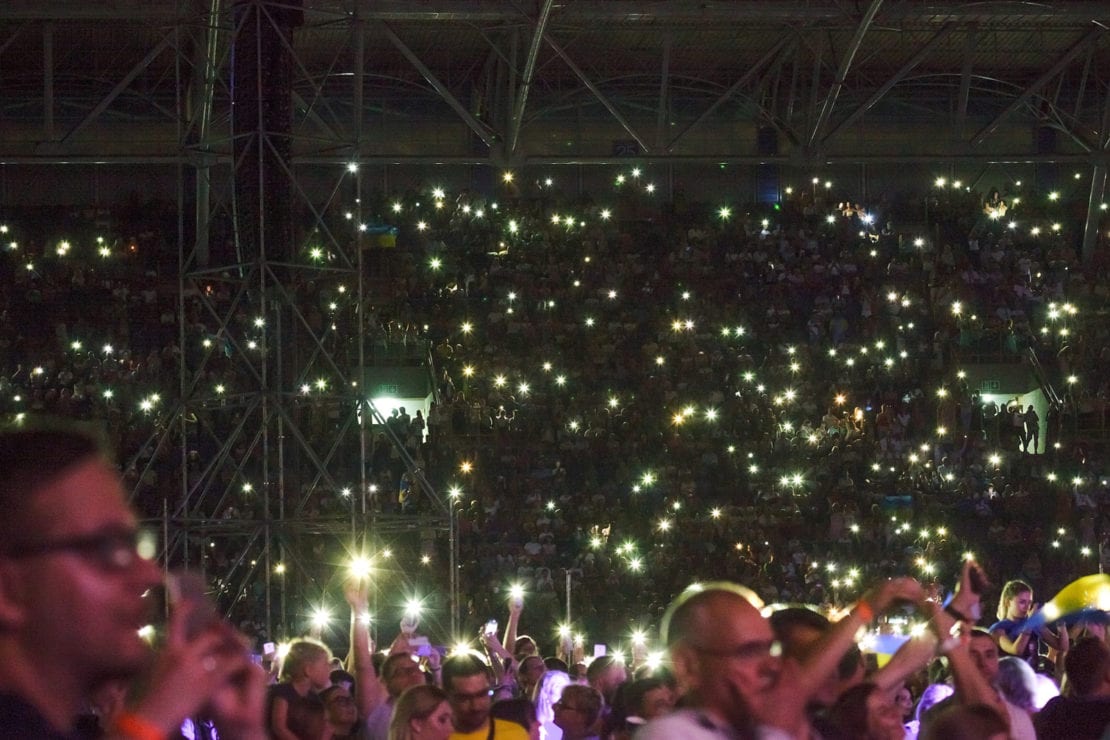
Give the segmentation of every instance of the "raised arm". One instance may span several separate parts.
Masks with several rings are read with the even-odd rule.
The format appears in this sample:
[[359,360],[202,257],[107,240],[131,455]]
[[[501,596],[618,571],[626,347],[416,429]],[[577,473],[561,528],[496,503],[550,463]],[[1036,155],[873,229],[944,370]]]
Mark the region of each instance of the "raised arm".
[[954,680],[957,700],[966,705],[981,704],[991,707],[1009,727],[1009,713],[1001,697],[982,674],[971,655],[969,648],[971,639],[963,624],[956,630],[957,622],[939,606],[931,605],[933,612],[930,624],[940,643],[940,653],[947,658]]
[[521,587],[517,586],[513,586],[510,591],[509,608],[509,616],[506,624],[505,635],[502,644],[512,653],[515,649],[515,645],[518,635],[519,620],[523,609],[523,591]]
[[367,577],[350,576],[344,584],[344,596],[351,609],[350,640],[350,650],[346,667],[356,678],[356,692],[355,699],[360,717],[368,717],[387,697],[386,691],[373,666],[371,641],[369,635],[369,582]]

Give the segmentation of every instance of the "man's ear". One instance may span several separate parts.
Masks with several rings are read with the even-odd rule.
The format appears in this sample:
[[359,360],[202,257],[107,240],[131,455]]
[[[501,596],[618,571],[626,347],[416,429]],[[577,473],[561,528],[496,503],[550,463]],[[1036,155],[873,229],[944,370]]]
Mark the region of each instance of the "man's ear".
[[685,694],[697,690],[700,686],[700,656],[692,647],[680,642],[670,649],[672,666],[676,681],[681,693]]
[[7,632],[19,627],[26,621],[26,610],[24,609],[25,591],[21,575],[10,561],[0,560],[0,632]]

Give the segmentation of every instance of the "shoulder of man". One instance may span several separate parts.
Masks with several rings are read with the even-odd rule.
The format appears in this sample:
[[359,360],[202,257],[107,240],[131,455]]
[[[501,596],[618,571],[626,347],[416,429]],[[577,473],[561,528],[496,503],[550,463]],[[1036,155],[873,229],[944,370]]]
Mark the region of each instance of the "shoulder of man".
[[673,740],[678,737],[687,740],[720,740],[724,738],[739,738],[738,734],[713,723],[701,713],[693,710],[680,710],[651,721],[635,732],[634,740]]
[[529,740],[530,736],[529,732],[523,727],[515,722],[495,718],[494,731],[494,736],[495,740]]

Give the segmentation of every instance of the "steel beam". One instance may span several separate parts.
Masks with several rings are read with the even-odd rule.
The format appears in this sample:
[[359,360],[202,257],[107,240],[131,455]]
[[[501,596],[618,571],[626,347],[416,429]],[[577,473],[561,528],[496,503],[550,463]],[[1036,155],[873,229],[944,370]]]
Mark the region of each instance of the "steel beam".
[[922,47],[864,103],[858,107],[846,118],[838,124],[826,135],[822,139],[822,146],[827,145],[839,132],[848,127],[875,105],[912,70],[923,61],[957,28],[957,24],[949,22],[943,25],[926,44]]
[[414,67],[443,99],[464,121],[467,125],[488,147],[493,148],[497,140],[497,134],[485,124],[473,116],[455,97],[435,75],[387,24],[383,23],[382,27],[387,37],[391,42]]
[[984,139],[995,131],[1008,118],[1021,107],[1046,84],[1057,75],[1061,73],[1074,59],[1087,50],[1088,46],[1100,40],[1104,31],[1102,27],[1093,27],[1082,37],[1044,73],[1033,82],[1000,114],[977,133],[970,142],[973,146],[980,144]]
[[1098,148],[1103,151],[1110,149],[1110,86],[1109,84],[1104,92],[1104,104],[1098,137],[1099,144]]
[[363,135],[364,115],[364,97],[366,26],[364,22],[355,18],[355,54],[352,103],[355,117],[353,135],[356,153],[360,150]]
[[146,55],[143,59],[139,61],[85,117],[61,138],[61,144],[66,142],[78,134],[99,117],[132,82],[166,49],[172,45],[177,32],[175,28],[160,40]]
[[726,102],[739,90],[745,86],[758,74],[760,70],[774,58],[789,41],[789,37],[783,37],[754,64],[696,119],[678,134],[666,147],[666,152],[671,152],[688,134],[699,126],[721,106]]
[[[844,20],[843,2],[798,0],[779,2],[736,2],[732,0],[645,0],[633,4],[608,0],[576,0],[560,12],[571,23],[594,21],[636,23],[654,25],[677,21],[737,25],[755,22],[780,23],[828,23]],[[314,2],[305,2],[305,14],[333,20],[351,17],[354,4],[360,17],[367,20],[425,23],[448,22],[484,23],[509,22],[519,19],[519,9],[513,0],[392,0],[386,3],[375,0],[357,0],[353,2]],[[942,3],[895,3],[883,16],[889,22],[933,22],[940,18],[951,20],[982,18],[1038,22],[1048,16],[1062,20],[1086,22],[1110,17],[1110,2],[1095,0],[1088,2],[1034,3],[973,3],[950,1]],[[0,6],[0,20],[122,20],[152,23],[184,22],[178,3],[143,0],[113,0],[109,2],[74,2],[70,0],[6,0]]]
[[[1110,153],[1042,154],[1019,151],[988,153],[935,151],[926,153],[904,154],[828,154],[820,157],[818,162],[828,164],[895,164],[926,163],[939,161],[973,164],[1093,164],[1110,162]],[[51,153],[36,155],[0,153],[0,165],[101,165],[110,166],[195,164],[194,159],[186,155],[172,156],[121,155],[105,156],[63,155]],[[461,155],[454,156],[375,154],[359,154],[358,161],[365,166],[493,166],[500,164],[485,156]],[[719,152],[696,155],[676,155],[663,152],[647,152],[641,158],[648,162],[683,164],[727,162],[737,164],[797,164],[797,158],[787,154],[775,156],[743,155],[732,152]],[[523,157],[519,166],[623,164],[621,160],[610,156],[540,156]],[[328,164],[344,167],[350,160],[349,149],[343,149],[343,153],[330,156],[318,154],[291,157],[291,166]],[[232,160],[230,155],[213,155],[212,164],[229,165]]]
[[669,79],[669,67],[673,40],[673,36],[669,31],[664,34],[663,45],[663,52],[657,113],[656,132],[656,148],[662,148],[665,144],[668,101]]
[[971,24],[967,30],[963,55],[963,62],[961,68],[961,80],[958,97],[957,132],[959,139],[963,138],[966,125],[967,112],[969,99],[973,57],[978,41],[978,24]]
[[29,21],[25,21],[16,27],[4,42],[0,46],[0,54],[3,54],[11,43],[13,43],[23,30],[29,25]]
[[1107,165],[1103,163],[1093,167],[1092,172],[1087,211],[1081,250],[1081,258],[1084,264],[1090,264],[1094,257],[1098,239],[1098,229],[1102,213],[1101,206],[1104,201],[1107,172]]
[[832,88],[826,96],[820,112],[808,140],[808,147],[813,147],[830,117],[852,64],[865,36],[884,0],[872,0],[860,21],[858,26],[843,56]]
[[506,150],[506,157],[512,157],[516,150],[528,97],[534,74],[539,53],[547,27],[554,0],[543,0],[525,62],[520,87],[515,97],[515,101],[509,125]]
[[637,142],[642,152],[646,153],[652,150],[619,111],[568,55],[553,39],[545,36],[545,40],[567,65],[576,76],[609,112],[632,138]]
[[54,49],[53,38],[53,25],[49,23],[43,25],[42,39],[43,57],[43,135],[46,141],[52,141],[54,137]]

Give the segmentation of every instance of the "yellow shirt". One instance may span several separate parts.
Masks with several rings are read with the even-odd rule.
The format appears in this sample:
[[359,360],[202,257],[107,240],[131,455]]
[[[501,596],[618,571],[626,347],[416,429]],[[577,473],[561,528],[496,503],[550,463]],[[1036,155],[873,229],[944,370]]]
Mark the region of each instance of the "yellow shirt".
[[[531,740],[528,731],[518,724],[500,719],[495,719],[494,732],[493,736],[494,740]],[[478,730],[468,733],[453,732],[450,736],[450,740],[486,740],[490,737],[488,723]]]

